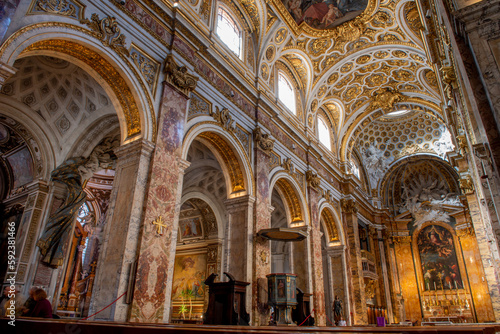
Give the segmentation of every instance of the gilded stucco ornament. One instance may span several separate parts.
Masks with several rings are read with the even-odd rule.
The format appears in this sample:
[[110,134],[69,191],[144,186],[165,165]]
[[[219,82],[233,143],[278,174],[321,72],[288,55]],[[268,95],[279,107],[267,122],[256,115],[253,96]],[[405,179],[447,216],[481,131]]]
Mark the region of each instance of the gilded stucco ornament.
[[376,90],[372,98],[370,109],[373,110],[380,108],[386,112],[388,112],[394,109],[394,105],[398,102],[402,100],[403,95],[397,90],[389,87],[381,88]]
[[27,13],[28,15],[43,14],[58,15],[73,18],[78,20],[83,18],[83,13],[85,6],[77,0],[36,0],[31,3]]
[[234,127],[234,121],[232,118],[228,109],[224,107],[220,110],[216,105],[216,111],[209,110],[209,115],[213,117],[215,121],[221,125],[225,130],[232,132],[234,132],[235,128]]
[[356,213],[358,212],[357,203],[352,199],[348,198],[346,199],[342,199],[341,202],[341,208],[343,213]]
[[474,185],[472,179],[470,175],[467,175],[459,179],[459,185],[461,190],[464,195],[470,195],[474,193]]
[[320,184],[320,177],[315,173],[309,170],[307,171],[306,172],[306,180],[309,186],[313,187],[314,188],[319,188]]
[[101,40],[102,44],[110,47],[118,53],[129,57],[129,52],[125,46],[125,35],[121,34],[121,30],[118,26],[118,24],[115,17],[107,17],[100,20],[98,14],[95,13],[91,15],[91,20],[84,19],[79,22],[88,26],[97,38]]
[[473,227],[468,227],[461,229],[457,229],[456,232],[458,237],[462,239],[462,238],[473,237],[475,236],[475,232]]
[[274,140],[270,138],[269,139],[269,134],[263,134],[261,129],[262,128],[258,127],[253,131],[254,139],[255,143],[256,142],[258,148],[265,152],[266,154],[270,154],[273,149],[274,145]]
[[291,158],[287,158],[285,159],[284,159],[281,166],[287,171],[289,172],[293,172],[294,171],[294,167]]
[[396,154],[395,155],[395,159],[398,159],[402,157],[407,155],[411,155],[417,153],[429,153],[436,154],[436,152],[435,151],[431,149],[427,149],[423,147],[421,147],[417,144],[413,143],[411,144],[407,144],[401,151]]
[[176,62],[170,53],[165,60],[165,66],[163,72],[165,75],[165,81],[175,87],[185,95],[188,96],[190,92],[194,90],[197,84],[198,77],[187,73],[187,68],[184,66],[178,66]]
[[409,244],[411,243],[411,236],[392,236],[392,240],[394,244],[398,245]]

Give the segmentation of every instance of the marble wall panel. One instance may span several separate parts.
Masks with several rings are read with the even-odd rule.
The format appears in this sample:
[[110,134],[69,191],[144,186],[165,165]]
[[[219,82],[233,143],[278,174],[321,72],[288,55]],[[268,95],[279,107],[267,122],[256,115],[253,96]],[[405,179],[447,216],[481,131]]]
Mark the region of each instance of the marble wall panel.
[[419,295],[415,273],[411,247],[411,242],[402,242],[394,246],[397,260],[398,272],[400,280],[402,294],[404,299],[405,320],[409,320],[413,322],[417,320],[421,321],[422,317]]

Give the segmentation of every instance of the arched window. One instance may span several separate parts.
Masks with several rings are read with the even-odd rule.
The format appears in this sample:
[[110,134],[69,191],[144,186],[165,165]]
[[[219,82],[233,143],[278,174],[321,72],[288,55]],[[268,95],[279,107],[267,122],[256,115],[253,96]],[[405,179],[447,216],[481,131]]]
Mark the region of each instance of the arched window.
[[325,121],[322,117],[318,117],[318,133],[319,141],[330,150],[331,150],[331,143],[329,127],[328,127],[326,122]]
[[242,37],[241,30],[233,19],[227,11],[220,7],[219,7],[218,11],[217,20],[217,25],[216,32],[217,36],[221,39],[224,44],[239,57],[241,57],[241,43]]
[[296,108],[295,91],[293,87],[285,76],[280,72],[278,76],[278,96],[280,100],[292,113],[296,114]]

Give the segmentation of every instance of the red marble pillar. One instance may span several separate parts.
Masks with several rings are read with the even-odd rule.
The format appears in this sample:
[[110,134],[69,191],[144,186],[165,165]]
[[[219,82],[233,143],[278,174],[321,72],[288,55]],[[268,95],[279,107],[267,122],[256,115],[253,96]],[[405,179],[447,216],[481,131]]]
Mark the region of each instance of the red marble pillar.
[[317,189],[310,186],[308,187],[309,207],[311,223],[309,238],[311,248],[312,258],[311,256],[312,274],[313,304],[315,321],[315,325],[320,326],[326,326],[325,299],[323,275],[323,270],[321,242],[322,235],[320,226],[319,203],[320,195]]
[[[254,132],[254,137],[256,142],[255,157],[256,199],[254,208],[255,214],[254,236],[262,229],[266,229],[271,227],[271,213],[269,181],[270,152],[273,146],[273,141],[266,135],[262,135],[260,128],[257,128]],[[271,274],[270,251],[270,242],[262,237],[254,237],[253,250],[253,266],[252,297],[252,310],[251,321],[253,325],[267,325],[269,322],[269,312],[267,304],[267,280],[266,275]]]
[[170,299],[176,243],[178,228],[178,219],[182,189],[183,171],[189,165],[180,158],[187,109],[188,95],[195,87],[197,79],[186,72],[185,68],[180,68],[170,55],[166,60],[165,71],[166,77],[160,109],[157,141],[151,164],[150,177],[140,242],[134,293],[130,318],[130,322],[147,322],[151,323],[168,322],[169,318]]

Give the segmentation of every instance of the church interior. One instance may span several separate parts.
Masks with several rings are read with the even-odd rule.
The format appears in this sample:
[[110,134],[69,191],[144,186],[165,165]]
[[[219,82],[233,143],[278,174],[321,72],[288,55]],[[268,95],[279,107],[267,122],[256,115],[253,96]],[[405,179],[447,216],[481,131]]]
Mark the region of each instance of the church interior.
[[500,0],[1,0],[0,19],[0,277],[4,288],[14,283],[25,297],[33,286],[45,289],[54,314],[61,319],[137,324],[288,326],[354,326],[447,324],[460,325],[500,323]]

